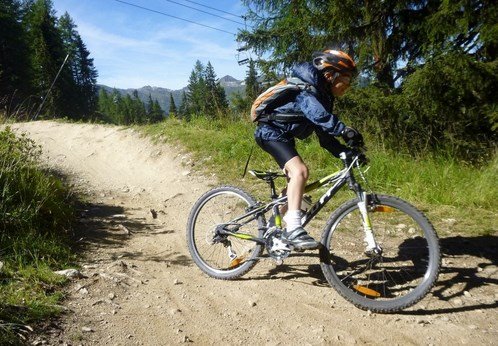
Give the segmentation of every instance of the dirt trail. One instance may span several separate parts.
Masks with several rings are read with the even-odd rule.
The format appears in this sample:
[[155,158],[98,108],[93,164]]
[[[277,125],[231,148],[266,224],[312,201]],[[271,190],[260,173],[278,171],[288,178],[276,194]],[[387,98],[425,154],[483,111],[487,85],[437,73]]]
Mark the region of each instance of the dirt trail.
[[35,344],[107,345],[160,345],[192,342],[200,345],[209,344],[398,344],[434,345],[447,344],[495,344],[498,339],[497,324],[498,280],[495,237],[441,239],[445,255],[443,272],[438,284],[430,295],[414,307],[400,314],[380,315],[360,310],[345,301],[329,287],[321,273],[317,256],[312,251],[291,256],[282,266],[277,266],[270,260],[263,260],[242,279],[235,281],[220,281],[208,278],[200,272],[190,259],[185,241],[185,224],[190,207],[201,194],[217,182],[194,173],[188,155],[178,154],[178,149],[163,145],[154,145],[133,130],[110,126],[60,123],[44,121],[13,125],[16,130],[25,132],[43,147],[47,165],[64,173],[77,189],[89,195],[89,202],[81,213],[79,231],[85,251],[81,260],[84,277],[73,281],[68,290],[68,298],[64,303],[68,310],[61,319],[48,325],[46,334],[35,339]]

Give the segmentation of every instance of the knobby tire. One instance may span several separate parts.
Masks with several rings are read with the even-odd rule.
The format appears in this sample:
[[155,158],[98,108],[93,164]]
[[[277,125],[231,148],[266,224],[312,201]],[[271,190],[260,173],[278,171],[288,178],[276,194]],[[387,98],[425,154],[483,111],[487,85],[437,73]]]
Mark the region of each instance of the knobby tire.
[[344,298],[361,309],[384,313],[396,312],[411,306],[421,300],[435,284],[440,268],[440,251],[438,237],[432,225],[425,215],[408,203],[396,197],[381,195],[376,195],[376,205],[381,207],[373,207],[369,214],[376,240],[383,250],[380,256],[367,256],[365,252],[364,233],[356,198],[344,203],[331,215],[322,234],[321,267],[328,282]]
[[[255,205],[256,201],[250,194],[239,188],[232,186],[221,186],[213,189],[202,195],[194,205],[189,215],[186,233],[188,248],[194,262],[202,271],[213,278],[226,280],[235,279],[245,274],[254,267],[263,250],[262,246],[252,241],[244,240],[229,236],[218,242],[212,243],[215,233],[216,226],[237,218],[246,213],[249,207]],[[265,224],[264,216],[260,215],[249,224],[241,226],[239,231],[257,237],[262,237]],[[229,257],[229,248],[227,244],[231,245],[232,251],[238,255],[234,260]]]

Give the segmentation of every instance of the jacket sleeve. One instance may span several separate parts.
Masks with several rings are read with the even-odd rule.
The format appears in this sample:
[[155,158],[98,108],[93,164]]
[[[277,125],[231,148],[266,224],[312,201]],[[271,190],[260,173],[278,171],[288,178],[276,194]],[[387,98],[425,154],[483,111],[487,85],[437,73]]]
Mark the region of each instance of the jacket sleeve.
[[303,90],[296,98],[295,104],[301,111],[309,121],[318,126],[325,132],[335,136],[339,136],[345,127],[345,124],[339,120],[337,116],[328,112],[312,93]]

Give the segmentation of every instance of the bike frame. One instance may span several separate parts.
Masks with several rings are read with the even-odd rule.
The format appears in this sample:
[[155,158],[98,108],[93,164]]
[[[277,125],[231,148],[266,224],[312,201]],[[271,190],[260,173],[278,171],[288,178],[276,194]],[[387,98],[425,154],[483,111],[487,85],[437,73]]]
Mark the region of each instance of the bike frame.
[[[353,167],[359,166],[357,155],[348,163],[346,153],[341,153],[340,157],[345,165],[343,169],[305,186],[305,192],[313,191],[325,185],[333,184],[305,214],[302,218],[302,226],[306,226],[347,182],[350,189],[355,192],[359,200],[358,205],[362,218],[365,234],[365,239],[368,248],[374,249],[378,247],[373,236],[371,224],[367,210],[367,195],[356,181],[353,172]],[[269,182],[272,191],[272,201],[265,205],[258,204],[254,206],[245,214],[227,223],[218,226],[217,229],[220,235],[229,235],[240,239],[253,241],[261,244],[265,244],[265,237],[261,238],[249,234],[237,232],[240,227],[256,219],[259,215],[264,214],[271,209],[275,218],[275,226],[281,228],[281,218],[279,210],[279,206],[285,204],[288,196],[276,197],[275,187],[272,179]],[[231,226],[236,226],[232,229],[226,229]]]

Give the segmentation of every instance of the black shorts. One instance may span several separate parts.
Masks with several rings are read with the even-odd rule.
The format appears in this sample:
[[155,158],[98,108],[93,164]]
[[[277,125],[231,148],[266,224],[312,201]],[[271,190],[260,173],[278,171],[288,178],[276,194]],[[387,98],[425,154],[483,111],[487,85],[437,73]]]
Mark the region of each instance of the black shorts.
[[283,169],[285,165],[288,161],[294,157],[299,155],[295,148],[295,144],[292,140],[292,142],[267,141],[256,136],[256,141],[259,146],[265,151],[269,153],[277,162],[281,169]]

